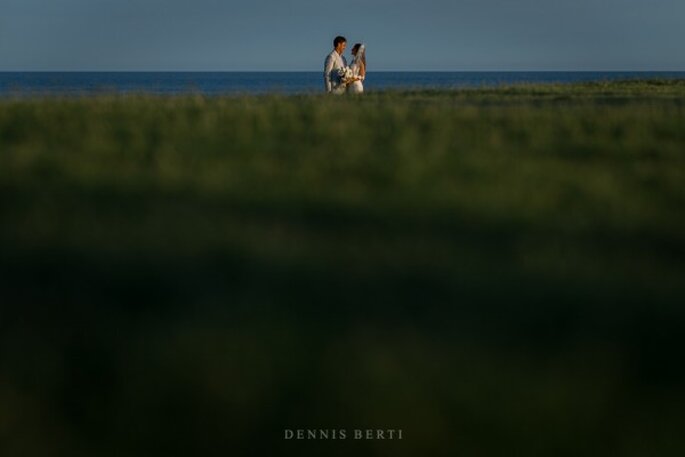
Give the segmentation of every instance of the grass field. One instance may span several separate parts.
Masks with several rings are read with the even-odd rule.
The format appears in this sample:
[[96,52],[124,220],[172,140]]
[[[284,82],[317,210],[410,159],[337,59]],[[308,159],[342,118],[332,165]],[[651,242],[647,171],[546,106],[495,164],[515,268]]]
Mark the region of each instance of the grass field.
[[[144,95],[0,100],[0,456],[199,456],[258,455],[679,456],[685,454],[685,371],[681,360],[685,345],[685,81],[656,81],[538,85],[446,91],[371,92],[361,97],[160,97]],[[403,441],[284,441],[284,428],[403,428]]]

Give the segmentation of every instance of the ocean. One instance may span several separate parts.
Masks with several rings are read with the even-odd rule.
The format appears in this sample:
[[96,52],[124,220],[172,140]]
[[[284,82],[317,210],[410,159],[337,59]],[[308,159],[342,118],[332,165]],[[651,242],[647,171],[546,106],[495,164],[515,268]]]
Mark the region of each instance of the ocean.
[[[89,95],[103,93],[133,93],[172,94],[199,93],[207,95],[281,93],[286,95],[323,92],[322,72],[0,72],[0,96],[67,95]],[[520,83],[570,83],[574,82],[644,78],[685,78],[685,72],[518,72],[368,72],[364,87],[368,91],[388,89],[417,88],[436,88],[440,89],[481,86],[493,86]]]

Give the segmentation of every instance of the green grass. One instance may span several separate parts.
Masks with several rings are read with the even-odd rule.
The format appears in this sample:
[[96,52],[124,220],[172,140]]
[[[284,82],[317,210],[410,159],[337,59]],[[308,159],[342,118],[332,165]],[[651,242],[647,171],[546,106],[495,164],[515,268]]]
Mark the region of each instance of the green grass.
[[[37,456],[268,455],[624,455],[683,455],[684,370],[680,361],[685,345],[685,81],[654,80],[568,85],[530,85],[450,91],[371,92],[361,97],[292,96],[288,97],[118,96],[0,99],[0,454]],[[403,442],[283,442],[283,428],[403,428]]]

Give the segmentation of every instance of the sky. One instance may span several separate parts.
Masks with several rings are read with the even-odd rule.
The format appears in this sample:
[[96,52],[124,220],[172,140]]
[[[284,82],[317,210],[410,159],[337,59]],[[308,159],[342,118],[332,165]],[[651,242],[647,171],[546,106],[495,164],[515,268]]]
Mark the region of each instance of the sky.
[[685,0],[346,0],[337,2],[319,0],[0,0],[0,71],[289,71],[322,69],[325,56],[332,50],[332,38],[341,33],[351,43],[365,42],[370,70],[449,70],[453,71],[504,70],[650,70],[685,71]]

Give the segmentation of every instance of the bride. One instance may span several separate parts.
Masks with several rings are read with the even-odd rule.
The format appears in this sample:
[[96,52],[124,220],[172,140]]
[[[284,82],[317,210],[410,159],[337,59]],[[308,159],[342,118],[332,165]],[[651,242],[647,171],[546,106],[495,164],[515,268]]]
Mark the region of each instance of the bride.
[[360,94],[364,92],[363,80],[365,79],[366,69],[365,44],[357,43],[352,47],[351,53],[354,59],[350,67],[353,73],[352,83],[351,81],[347,87],[347,93]]

